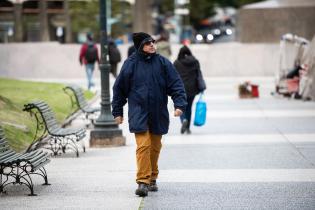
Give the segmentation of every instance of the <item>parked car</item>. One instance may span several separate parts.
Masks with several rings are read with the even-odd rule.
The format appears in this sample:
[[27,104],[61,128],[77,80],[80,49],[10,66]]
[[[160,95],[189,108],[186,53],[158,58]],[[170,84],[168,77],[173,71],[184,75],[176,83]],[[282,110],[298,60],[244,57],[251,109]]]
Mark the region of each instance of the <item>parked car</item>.
[[218,31],[216,31],[216,34],[214,30],[215,29],[202,29],[197,32],[195,37],[196,43],[212,43],[218,35]]
[[234,33],[234,29],[232,27],[224,25],[221,25],[214,28],[210,28],[202,29],[197,32],[195,36],[195,42],[198,43],[213,43],[217,41],[220,42],[218,41],[222,42],[222,40],[228,40],[226,36],[230,36]]

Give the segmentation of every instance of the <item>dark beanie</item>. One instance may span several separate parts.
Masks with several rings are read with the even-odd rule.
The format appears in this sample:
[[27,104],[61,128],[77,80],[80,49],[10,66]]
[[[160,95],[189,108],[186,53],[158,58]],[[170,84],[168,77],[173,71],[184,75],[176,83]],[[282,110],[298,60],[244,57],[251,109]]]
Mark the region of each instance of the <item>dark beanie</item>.
[[149,34],[142,32],[138,32],[140,33],[133,33],[133,38],[132,36],[134,44],[134,45],[137,50],[139,50],[140,47],[145,43],[150,41],[154,41],[154,40]]

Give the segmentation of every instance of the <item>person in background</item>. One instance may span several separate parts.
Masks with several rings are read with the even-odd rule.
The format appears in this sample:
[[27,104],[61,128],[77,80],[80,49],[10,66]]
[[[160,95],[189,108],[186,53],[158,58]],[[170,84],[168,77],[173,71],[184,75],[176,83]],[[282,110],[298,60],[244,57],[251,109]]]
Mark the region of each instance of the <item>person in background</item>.
[[174,65],[180,76],[184,84],[185,89],[187,97],[187,105],[183,115],[181,115],[180,119],[182,124],[180,133],[181,132],[183,135],[186,131],[188,135],[189,134],[191,133],[190,126],[191,122],[192,106],[195,96],[204,90],[199,90],[198,85],[198,76],[200,69],[200,65],[198,60],[192,55],[191,51],[187,46],[183,46],[180,50],[177,59],[175,60]]
[[93,72],[95,67],[95,63],[98,62],[99,64],[99,58],[98,49],[96,45],[93,40],[93,37],[91,33],[88,33],[87,36],[87,41],[83,44],[81,48],[79,57],[79,61],[81,65],[84,64],[86,69],[86,73],[87,77],[88,85],[87,85],[89,90],[96,85],[94,83],[93,80]]
[[304,69],[304,65],[302,64],[301,64],[300,60],[296,60],[294,64],[294,65],[293,69],[290,70],[286,76],[286,79],[292,79],[296,77],[300,77],[300,71]]
[[121,60],[121,54],[117,46],[114,41],[115,40],[109,39],[108,44],[109,62],[111,66],[111,67],[110,71],[115,78],[117,77],[117,65]]
[[138,187],[134,194],[142,197],[147,196],[149,191],[158,191],[156,180],[159,172],[158,167],[158,162],[160,151],[162,146],[161,141],[162,135],[167,134],[169,127],[169,113],[167,108],[168,98],[170,95],[174,103],[174,116],[180,116],[185,109],[187,102],[183,83],[173,65],[170,61],[156,53],[155,41],[150,35],[143,32],[133,33],[133,40],[136,50],[124,63],[113,87],[112,114],[117,124],[123,123],[123,107],[128,102],[129,129],[131,133],[135,133],[137,147],[136,151],[137,167],[137,176],[136,180]]
[[131,56],[136,50],[137,49],[133,46],[135,45],[131,45],[128,49],[127,57]]
[[167,32],[165,31],[161,33],[160,37],[157,41],[157,53],[163,56],[168,59],[172,58],[171,57],[171,49],[169,41],[169,36]]

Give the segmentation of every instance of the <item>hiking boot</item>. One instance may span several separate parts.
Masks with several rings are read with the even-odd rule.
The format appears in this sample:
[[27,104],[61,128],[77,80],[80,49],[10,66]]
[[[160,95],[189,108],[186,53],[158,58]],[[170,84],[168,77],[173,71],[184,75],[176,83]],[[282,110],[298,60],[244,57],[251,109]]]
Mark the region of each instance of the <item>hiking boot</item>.
[[182,123],[181,130],[181,134],[184,134],[186,130],[188,125],[188,122],[185,118]]
[[148,185],[144,183],[138,183],[138,187],[136,191],[135,190],[135,194],[141,197],[144,197],[148,195]]
[[156,183],[156,180],[152,180],[150,183],[150,186],[149,184],[148,190],[154,192],[158,191],[158,187]]

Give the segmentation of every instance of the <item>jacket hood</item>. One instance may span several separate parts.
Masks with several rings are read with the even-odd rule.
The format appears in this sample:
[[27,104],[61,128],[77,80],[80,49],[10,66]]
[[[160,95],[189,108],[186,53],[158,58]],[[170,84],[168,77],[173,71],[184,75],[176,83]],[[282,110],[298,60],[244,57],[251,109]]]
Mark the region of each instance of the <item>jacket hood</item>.
[[188,55],[184,58],[177,61],[181,63],[185,66],[191,66],[196,65],[197,61],[197,60],[194,56],[190,55]]
[[191,56],[192,54],[190,50],[187,46],[183,45],[185,46],[181,47],[178,55],[177,59],[180,60],[186,57],[187,56]]

